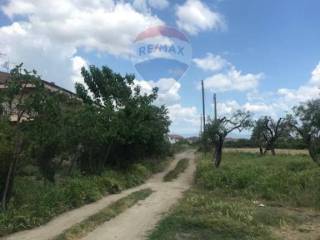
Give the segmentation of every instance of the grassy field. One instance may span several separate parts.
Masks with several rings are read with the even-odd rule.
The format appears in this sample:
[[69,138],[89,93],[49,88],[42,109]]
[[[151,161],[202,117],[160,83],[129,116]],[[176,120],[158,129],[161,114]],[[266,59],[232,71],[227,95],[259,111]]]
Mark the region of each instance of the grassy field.
[[214,168],[209,155],[200,157],[197,168],[195,185],[171,212],[150,235],[149,239],[154,240],[188,239],[225,240],[238,239],[242,240],[301,239],[320,240],[320,168],[313,163],[307,155],[293,155],[265,156],[261,157],[252,153],[232,153],[224,154],[222,165],[220,169]]
[[[277,149],[275,150],[277,154],[286,155],[309,155],[308,150],[304,149]],[[224,152],[239,153],[259,153],[259,149],[257,148],[226,148],[225,147]],[[267,153],[270,154],[270,153],[271,152]]]

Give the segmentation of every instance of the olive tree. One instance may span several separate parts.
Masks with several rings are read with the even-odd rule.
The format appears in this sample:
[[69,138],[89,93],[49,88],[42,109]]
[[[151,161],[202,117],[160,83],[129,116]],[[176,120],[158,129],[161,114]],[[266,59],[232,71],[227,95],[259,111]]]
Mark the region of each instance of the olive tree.
[[289,131],[290,131],[287,119],[285,118],[280,118],[276,120],[269,116],[264,116],[259,119],[255,122],[251,138],[259,147],[261,155],[262,154],[266,154],[267,151],[271,151],[272,155],[276,155],[275,149],[277,142],[281,137],[285,137],[289,135]]
[[259,148],[260,155],[264,155],[265,141],[266,143],[264,135],[265,130],[264,126],[265,126],[263,117],[262,119],[261,117],[260,119],[256,120],[253,125],[253,128],[251,136],[251,140],[254,144],[258,146]]
[[209,120],[205,127],[204,136],[202,136],[210,142],[210,143],[214,145],[214,156],[213,161],[215,166],[219,168],[222,158],[222,151],[224,142],[227,135],[236,130],[241,131],[250,128],[252,124],[251,117],[251,113],[238,110],[229,117],[224,117],[212,120]]
[[306,144],[307,144],[309,153],[314,162],[320,165],[320,99],[315,99],[317,100],[312,100],[295,107],[293,109],[294,114],[288,116],[289,122],[294,131],[301,136]]

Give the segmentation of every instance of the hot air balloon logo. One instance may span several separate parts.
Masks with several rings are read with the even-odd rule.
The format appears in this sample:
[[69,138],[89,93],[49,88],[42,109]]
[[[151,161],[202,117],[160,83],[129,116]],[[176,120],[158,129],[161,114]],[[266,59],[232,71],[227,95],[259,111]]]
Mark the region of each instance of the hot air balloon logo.
[[190,42],[185,34],[172,27],[164,26],[156,26],[147,29],[139,34],[136,38],[133,45],[134,47],[133,63],[138,73],[146,80],[152,80],[156,81],[165,78],[173,78],[178,80],[182,77],[189,67],[192,57],[192,50]]

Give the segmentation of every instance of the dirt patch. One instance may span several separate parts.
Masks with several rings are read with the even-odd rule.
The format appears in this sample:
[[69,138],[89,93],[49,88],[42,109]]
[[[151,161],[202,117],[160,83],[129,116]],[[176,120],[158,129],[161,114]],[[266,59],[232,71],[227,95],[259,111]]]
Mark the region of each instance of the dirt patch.
[[305,220],[305,222],[300,224],[294,225],[285,225],[280,227],[280,229],[273,229],[273,231],[274,235],[280,239],[291,240],[320,240],[320,216],[319,212],[315,212],[311,210],[305,209],[287,209],[288,212],[291,212],[291,214],[295,214],[300,218]]

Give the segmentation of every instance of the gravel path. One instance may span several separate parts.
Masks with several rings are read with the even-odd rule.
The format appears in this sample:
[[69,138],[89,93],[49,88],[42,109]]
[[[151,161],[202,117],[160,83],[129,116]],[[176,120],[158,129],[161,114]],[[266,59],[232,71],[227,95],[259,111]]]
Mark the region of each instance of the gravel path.
[[[144,239],[145,234],[149,231],[153,229],[157,222],[161,219],[161,215],[167,212],[172,205],[182,196],[183,192],[189,188],[192,183],[193,177],[193,173],[195,169],[194,156],[194,152],[190,150],[176,155],[175,159],[171,163],[167,171],[162,173],[156,174],[144,184],[124,191],[119,194],[109,195],[102,199],[96,202],[68,212],[61,215],[43,226],[30,230],[19,232],[3,238],[3,240],[49,240],[75,224],[98,212],[113,202],[128,195],[133,192],[139,190],[149,187],[155,191],[152,195],[113,219],[100,226],[83,239],[89,240],[128,239],[132,240],[139,239]],[[184,173],[180,175],[178,179],[172,182],[163,182],[162,178],[168,171],[174,168],[178,160],[183,158],[187,158],[191,159],[189,167]]]

